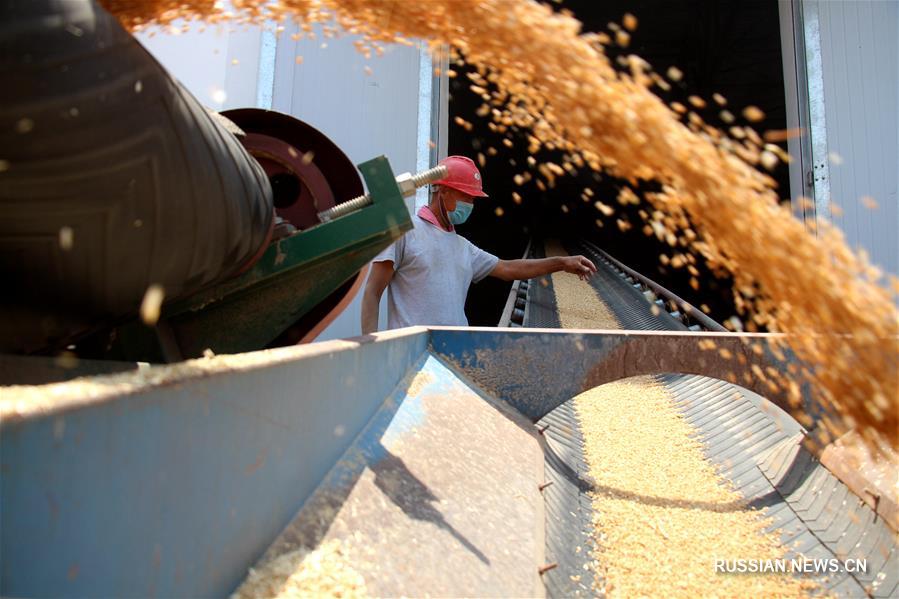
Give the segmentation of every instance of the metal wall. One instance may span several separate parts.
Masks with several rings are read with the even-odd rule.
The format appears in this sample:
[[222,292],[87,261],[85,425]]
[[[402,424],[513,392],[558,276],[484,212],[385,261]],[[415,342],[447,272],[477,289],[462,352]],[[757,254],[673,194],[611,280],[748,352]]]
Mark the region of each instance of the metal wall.
[[[899,196],[899,118],[899,2],[859,1],[780,0],[788,126],[802,129],[802,136],[790,140],[791,197],[814,197],[814,209],[805,213],[805,217],[831,221],[842,230],[851,246],[864,249],[875,264],[892,274],[899,274]],[[872,210],[861,200],[866,197],[873,199],[878,207]]]
[[[895,274],[899,272],[899,199],[896,194],[899,183],[899,21],[899,3],[878,1],[817,1],[825,111],[831,199],[843,212],[831,210],[833,222],[843,230],[852,245],[858,245],[868,251],[874,263]],[[870,195],[880,207],[872,210],[864,206],[860,198]]]
[[[417,46],[387,46],[383,56],[366,59],[354,47],[355,36],[326,40],[317,27],[315,39],[294,39],[296,24],[286,24],[284,30],[276,34],[272,27],[211,27],[202,31],[195,24],[186,33],[174,28],[138,35],[139,40],[206,105],[216,109],[256,106],[289,114],[308,122],[328,136],[357,164],[381,154],[386,155],[396,173],[426,169],[434,160],[429,143],[435,132],[432,121],[432,68],[427,49]],[[350,306],[319,336],[319,341],[360,335],[360,299],[359,295]],[[386,324],[386,298],[382,302],[380,322]],[[413,210],[417,200],[409,198],[408,206]]]
[[137,34],[137,38],[169,72],[185,85],[202,104],[217,110],[257,106],[257,86],[261,33],[261,29],[248,27],[230,28],[219,26],[204,28],[194,24],[185,32],[177,26],[160,29],[153,29]]

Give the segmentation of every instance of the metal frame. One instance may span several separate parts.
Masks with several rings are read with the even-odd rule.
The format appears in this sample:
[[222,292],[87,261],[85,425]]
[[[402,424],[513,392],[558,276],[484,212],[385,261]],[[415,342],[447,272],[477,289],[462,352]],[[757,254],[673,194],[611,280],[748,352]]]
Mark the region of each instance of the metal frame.
[[448,128],[449,80],[447,72],[450,67],[449,60],[449,46],[444,45],[439,52],[432,59],[432,66],[440,71],[434,73],[432,83],[431,126],[431,140],[435,145],[431,149],[431,159],[433,164],[446,157],[448,152]]
[[807,96],[809,120],[808,125],[810,136],[811,170],[814,189],[815,218],[827,221],[831,221],[828,148],[827,143],[826,113],[817,2],[801,2],[799,15],[803,33],[805,74],[808,88]]
[[[511,289],[499,321],[497,326],[502,327],[517,326],[521,326],[523,323],[514,323],[512,317],[516,302],[519,296],[519,290],[523,289],[525,294],[529,284],[527,281],[514,280],[511,285]],[[532,241],[530,238],[522,256],[523,259],[527,259],[529,255]],[[524,309],[527,310],[527,304]],[[521,283],[525,283],[524,287]]]
[[[823,85],[823,75],[817,5],[803,0],[781,0],[779,4],[784,71],[785,95],[788,129],[800,129],[800,135],[788,140],[789,152],[793,160],[789,167],[794,213],[805,222],[814,223],[817,218],[831,220],[825,100]],[[813,207],[802,207],[798,201],[800,196],[813,200]]]
[[[659,284],[629,267],[598,247],[588,242],[582,242],[589,247],[626,276],[636,280],[643,286],[664,299],[655,301],[662,301],[662,309],[669,309],[663,305],[667,302],[674,305],[684,315],[695,321],[704,329],[709,331],[726,332],[727,329],[691,304]],[[674,317],[680,319],[682,315],[675,312],[668,312]]]
[[154,330],[137,321],[118,328],[107,357],[126,361],[171,362],[188,357],[200,357],[207,348],[216,353],[235,353],[257,350],[266,346],[362,269],[371,259],[412,227],[411,218],[387,159],[380,157],[361,164],[359,168],[370,190],[372,205],[277,241],[270,246],[253,268],[241,276],[164,307],[160,320]]
[[[604,383],[641,374],[684,372],[711,376],[763,391],[769,399],[796,416],[818,409],[806,390],[804,411],[754,377],[750,365],[784,367],[777,355],[781,335],[759,334],[418,327],[344,340],[151,368],[143,371],[27,389],[0,387],[0,453],[4,458],[0,495],[0,594],[7,596],[226,596],[317,488],[383,406],[397,405],[415,386],[409,377],[428,355],[437,358],[489,401],[512,408],[533,422],[581,392]],[[880,515],[896,514],[858,485],[871,485],[863,473],[845,483]]]

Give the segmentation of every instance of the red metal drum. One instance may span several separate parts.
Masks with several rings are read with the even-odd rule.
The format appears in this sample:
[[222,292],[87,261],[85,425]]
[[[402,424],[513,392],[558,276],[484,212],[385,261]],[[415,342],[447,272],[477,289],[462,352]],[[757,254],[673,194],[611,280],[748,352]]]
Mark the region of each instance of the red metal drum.
[[362,194],[363,186],[358,171],[346,155],[321,132],[304,122],[285,114],[258,109],[238,109],[223,112],[222,115],[231,120],[247,134],[239,139],[247,151],[259,162],[271,182],[276,213],[299,229],[306,229],[319,223],[317,213]]

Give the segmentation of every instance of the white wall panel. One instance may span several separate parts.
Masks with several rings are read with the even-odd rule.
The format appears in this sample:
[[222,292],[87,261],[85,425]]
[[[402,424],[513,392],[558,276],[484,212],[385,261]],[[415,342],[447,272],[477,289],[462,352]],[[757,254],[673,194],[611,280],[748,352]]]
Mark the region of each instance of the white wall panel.
[[135,38],[162,63],[165,68],[187,87],[202,104],[217,110],[256,106],[256,97],[261,29],[256,27],[234,27],[216,26],[204,28],[193,23],[188,31],[177,33],[178,28],[156,29],[137,34]]
[[[415,172],[420,164],[427,164],[431,126],[430,114],[419,114],[420,107],[430,109],[431,73],[430,62],[419,47],[388,46],[383,56],[366,59],[353,46],[354,37],[323,39],[318,29],[318,38],[294,40],[295,25],[288,25],[277,37],[259,27],[213,27],[201,32],[195,25],[189,32],[175,35],[160,31],[154,35],[140,34],[138,38],[201,102],[215,109],[260,106],[290,114],[311,124],[333,140],[356,164],[382,154],[388,158],[395,172]],[[360,335],[360,302],[358,297],[318,339],[323,340]],[[386,293],[381,309],[382,328],[386,321]],[[408,205],[414,208],[414,198],[409,198]]]
[[[294,29],[288,28],[278,39],[272,107],[291,114],[316,127],[337,144],[355,164],[383,154],[387,157],[395,173],[416,171],[420,154],[429,150],[419,147],[419,121],[421,52],[418,47],[388,46],[383,56],[367,59],[357,51],[353,43],[355,36],[324,40],[320,34],[314,39],[293,40]],[[319,337],[319,341],[361,335],[361,293]],[[386,318],[386,292],[380,309],[380,323],[384,329]],[[414,210],[414,199],[410,198],[406,203]]]
[[[831,200],[842,209],[842,214],[834,213],[832,221],[843,230],[851,244],[866,249],[874,263],[894,274],[899,274],[899,198],[896,193],[899,188],[899,80],[899,3],[878,1],[824,1],[815,3],[818,11],[822,69],[826,115]],[[860,200],[864,195],[874,198],[880,207],[874,210],[867,209]]]
[[[293,40],[289,28],[278,39],[273,107],[308,122],[326,134],[356,163],[384,153],[396,172],[415,171],[417,157],[419,77],[419,47],[389,46],[383,56],[366,59],[353,47],[354,35],[338,39],[309,39]],[[297,57],[303,61],[297,65]]]

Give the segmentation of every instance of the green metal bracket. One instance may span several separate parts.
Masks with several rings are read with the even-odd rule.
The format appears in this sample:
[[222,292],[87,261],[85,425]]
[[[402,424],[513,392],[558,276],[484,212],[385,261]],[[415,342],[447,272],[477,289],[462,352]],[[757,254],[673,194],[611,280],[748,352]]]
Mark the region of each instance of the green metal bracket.
[[347,282],[370,260],[413,226],[408,210],[387,159],[381,156],[358,165],[372,198],[372,204],[334,220],[297,233],[273,243],[253,268],[241,276],[165,306],[156,330],[136,321],[117,328],[115,343],[106,357],[128,360],[159,362],[180,358],[199,357],[207,347],[217,353],[237,353],[264,348],[299,319]]

